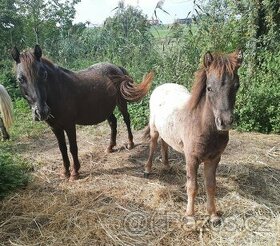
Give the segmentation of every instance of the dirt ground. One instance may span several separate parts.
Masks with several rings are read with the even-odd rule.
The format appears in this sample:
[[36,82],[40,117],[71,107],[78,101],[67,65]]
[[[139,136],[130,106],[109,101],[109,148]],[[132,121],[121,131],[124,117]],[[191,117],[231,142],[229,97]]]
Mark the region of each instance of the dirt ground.
[[47,127],[42,136],[38,139],[25,137],[16,146],[21,156],[33,164],[32,178],[26,188],[10,195],[0,202],[1,213],[0,218],[0,245],[280,245],[280,136],[231,131],[229,143],[220,163],[217,173],[217,205],[222,215],[222,225],[215,227],[208,222],[205,205],[206,199],[203,183],[202,164],[199,169],[199,193],[196,200],[196,225],[188,226],[185,222],[184,213],[186,208],[187,198],[185,187],[186,180],[184,159],[182,155],[170,150],[169,155],[172,168],[169,172],[165,171],[160,161],[159,150],[156,155],[152,174],[149,179],[143,179],[143,167],[148,155],[148,144],[141,141],[142,131],[134,131],[135,147],[132,151],[123,147],[126,141],[126,131],[122,125],[117,136],[118,145],[114,153],[108,154],[104,152],[109,142],[109,128],[105,123],[97,126],[78,127],[78,143],[81,166],[81,178],[73,183],[60,179],[58,174],[62,166],[62,161],[55,137]]

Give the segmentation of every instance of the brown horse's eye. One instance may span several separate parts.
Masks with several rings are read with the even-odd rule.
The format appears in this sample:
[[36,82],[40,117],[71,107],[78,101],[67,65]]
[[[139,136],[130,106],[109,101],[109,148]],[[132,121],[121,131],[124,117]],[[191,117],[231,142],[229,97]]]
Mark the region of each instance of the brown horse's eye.
[[211,86],[207,87],[207,91],[212,92],[213,91],[211,87],[209,87]]
[[24,77],[19,77],[18,80],[20,84],[24,84],[26,80],[25,79]]

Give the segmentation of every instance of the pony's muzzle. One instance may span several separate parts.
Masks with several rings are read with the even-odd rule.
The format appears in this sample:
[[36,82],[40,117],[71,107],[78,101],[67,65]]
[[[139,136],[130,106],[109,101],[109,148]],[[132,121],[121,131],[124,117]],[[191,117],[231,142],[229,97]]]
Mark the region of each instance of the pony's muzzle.
[[33,108],[32,106],[33,117],[33,120],[38,121],[43,121],[48,119],[50,115],[50,109],[46,103],[43,107],[38,107],[36,104]]
[[232,126],[234,119],[233,115],[231,114],[227,114],[229,115],[220,116],[216,117],[215,122],[218,130],[221,131],[228,131]]

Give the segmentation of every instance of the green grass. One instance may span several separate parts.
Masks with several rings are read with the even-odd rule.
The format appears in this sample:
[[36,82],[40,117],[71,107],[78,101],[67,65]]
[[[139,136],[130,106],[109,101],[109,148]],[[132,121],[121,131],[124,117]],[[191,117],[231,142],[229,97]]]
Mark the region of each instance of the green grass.
[[18,148],[17,144],[21,142],[25,138],[35,138],[40,137],[41,133],[46,128],[45,123],[37,122],[32,121],[31,112],[26,102],[22,98],[14,102],[14,123],[9,131],[11,139],[8,141],[0,141],[0,199],[2,198],[11,192],[16,190],[17,188],[25,186],[30,178],[29,172],[32,168],[32,163],[29,163],[20,156],[18,152]]

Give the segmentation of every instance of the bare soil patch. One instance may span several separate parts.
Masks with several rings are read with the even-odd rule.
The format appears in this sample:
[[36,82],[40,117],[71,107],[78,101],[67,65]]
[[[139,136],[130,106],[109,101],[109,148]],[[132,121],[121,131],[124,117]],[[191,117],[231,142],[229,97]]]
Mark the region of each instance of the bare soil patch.
[[217,206],[223,217],[222,225],[214,227],[208,223],[205,205],[206,198],[203,185],[202,164],[199,170],[199,192],[196,202],[197,224],[192,227],[187,226],[184,219],[187,198],[185,190],[185,164],[183,156],[171,150],[169,155],[172,168],[169,172],[165,171],[160,161],[159,150],[157,153],[152,175],[149,179],[143,179],[143,167],[148,155],[148,144],[141,141],[142,131],[134,132],[136,147],[130,151],[122,147],[127,140],[126,131],[122,125],[117,136],[118,145],[114,153],[106,154],[105,150],[109,142],[109,128],[106,123],[97,126],[79,127],[77,132],[79,152],[81,163],[81,178],[75,182],[60,180],[58,174],[62,166],[62,161],[55,137],[48,128],[40,139],[24,139],[16,145],[21,156],[32,162],[34,167],[33,178],[24,190],[20,190],[1,201],[0,230],[0,245],[7,245],[280,245],[280,135],[265,135],[254,133],[239,133],[232,130],[229,144],[221,160],[217,174]]

